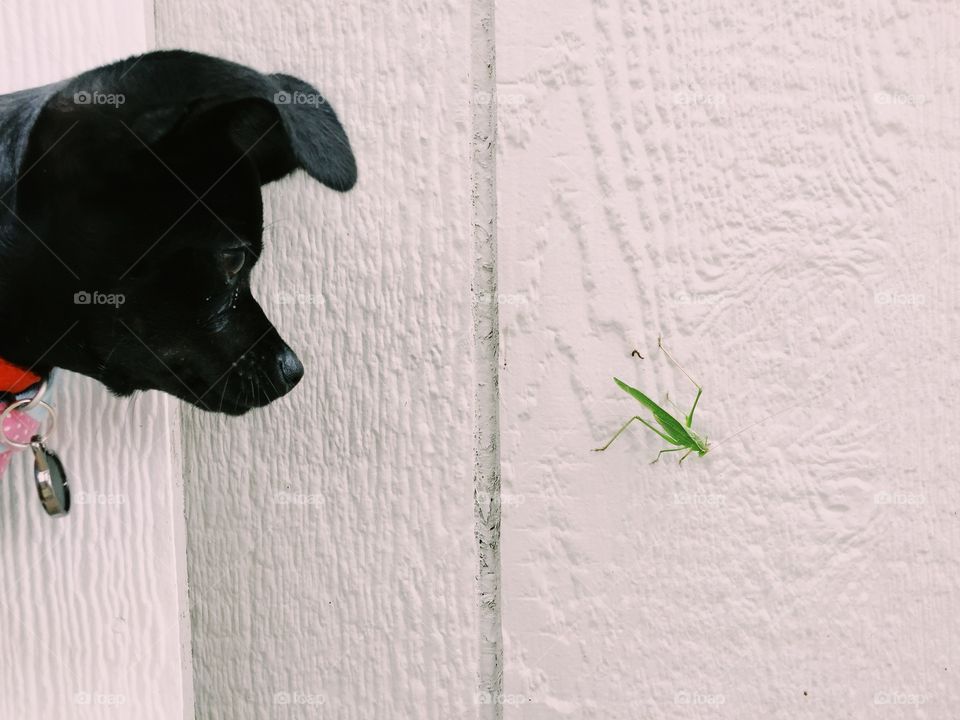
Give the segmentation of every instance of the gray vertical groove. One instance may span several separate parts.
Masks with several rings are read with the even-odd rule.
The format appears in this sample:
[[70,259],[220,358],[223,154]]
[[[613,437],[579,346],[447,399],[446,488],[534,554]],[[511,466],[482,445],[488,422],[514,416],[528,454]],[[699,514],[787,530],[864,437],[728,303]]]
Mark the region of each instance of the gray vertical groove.
[[494,12],[494,0],[473,0],[471,58],[473,126],[472,141],[472,225],[474,260],[472,292],[475,374],[474,400],[475,416],[475,530],[479,561],[478,576],[479,618],[478,717],[482,720],[502,719],[503,655],[501,616],[500,500],[499,355],[499,319],[497,299],[497,252],[496,143],[497,121]]
[[[183,720],[194,719],[199,716],[194,689],[194,676],[192,642],[192,625],[187,556],[188,549],[185,482],[186,470],[184,463],[182,427],[182,409],[178,404],[169,409],[171,434],[170,452],[180,476],[172,489],[172,511],[171,524],[173,529],[174,545],[173,549],[176,566],[180,622],[179,626],[181,659],[182,716]],[[145,27],[147,42],[146,52],[160,48],[158,25],[158,9],[156,0],[143,0]]]

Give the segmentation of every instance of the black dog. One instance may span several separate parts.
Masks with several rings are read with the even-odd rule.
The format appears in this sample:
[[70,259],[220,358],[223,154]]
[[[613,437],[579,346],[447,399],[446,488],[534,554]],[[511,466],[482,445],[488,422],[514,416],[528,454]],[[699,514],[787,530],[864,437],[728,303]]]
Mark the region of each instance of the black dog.
[[150,388],[165,391],[204,409],[239,414],[271,402],[293,388],[303,375],[303,367],[251,295],[248,272],[261,254],[263,221],[261,186],[303,167],[314,179],[340,192],[350,189],[356,181],[356,164],[346,135],[330,105],[307,83],[286,75],[264,75],[243,66],[199,54],[175,51],[151,53],[88,72],[64,82],[0,97],[0,360],[43,376],[56,366],[94,377],[119,396]]

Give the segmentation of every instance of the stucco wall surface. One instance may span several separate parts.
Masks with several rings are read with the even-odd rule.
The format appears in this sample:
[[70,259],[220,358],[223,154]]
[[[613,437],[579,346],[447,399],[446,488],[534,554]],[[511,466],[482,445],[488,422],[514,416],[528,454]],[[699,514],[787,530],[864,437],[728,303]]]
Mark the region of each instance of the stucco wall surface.
[[[507,718],[955,718],[960,700],[960,567],[960,490],[957,481],[957,309],[960,28],[957,5],[909,3],[622,3],[498,4],[497,28],[500,126],[499,205],[502,353],[504,620]],[[687,410],[694,390],[656,348],[658,333],[705,390],[693,424],[714,443],[710,454],[678,464],[676,454],[648,464],[665,442],[635,426],[604,454],[590,453],[641,406],[613,385],[613,374]]]

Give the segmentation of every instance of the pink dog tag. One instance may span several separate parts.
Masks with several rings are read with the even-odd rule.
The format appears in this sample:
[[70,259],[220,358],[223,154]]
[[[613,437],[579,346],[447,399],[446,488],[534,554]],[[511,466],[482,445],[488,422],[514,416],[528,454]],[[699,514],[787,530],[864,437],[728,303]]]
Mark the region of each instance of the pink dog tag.
[[[28,414],[14,411],[5,419],[3,427],[5,436],[13,441],[25,443],[29,443],[39,427],[39,422]],[[11,456],[17,450],[13,448],[7,448],[0,439],[0,478],[5,472]],[[8,406],[4,403],[0,403],[0,414]]]

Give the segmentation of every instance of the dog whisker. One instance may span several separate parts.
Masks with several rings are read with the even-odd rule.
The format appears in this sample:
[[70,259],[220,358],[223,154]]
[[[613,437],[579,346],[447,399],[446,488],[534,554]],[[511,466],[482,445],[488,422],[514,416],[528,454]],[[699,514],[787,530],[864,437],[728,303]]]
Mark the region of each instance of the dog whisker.
[[221,395],[220,403],[218,408],[218,412],[222,412],[223,406],[225,400],[227,387],[228,387],[230,378],[229,375],[223,379],[223,389]]

